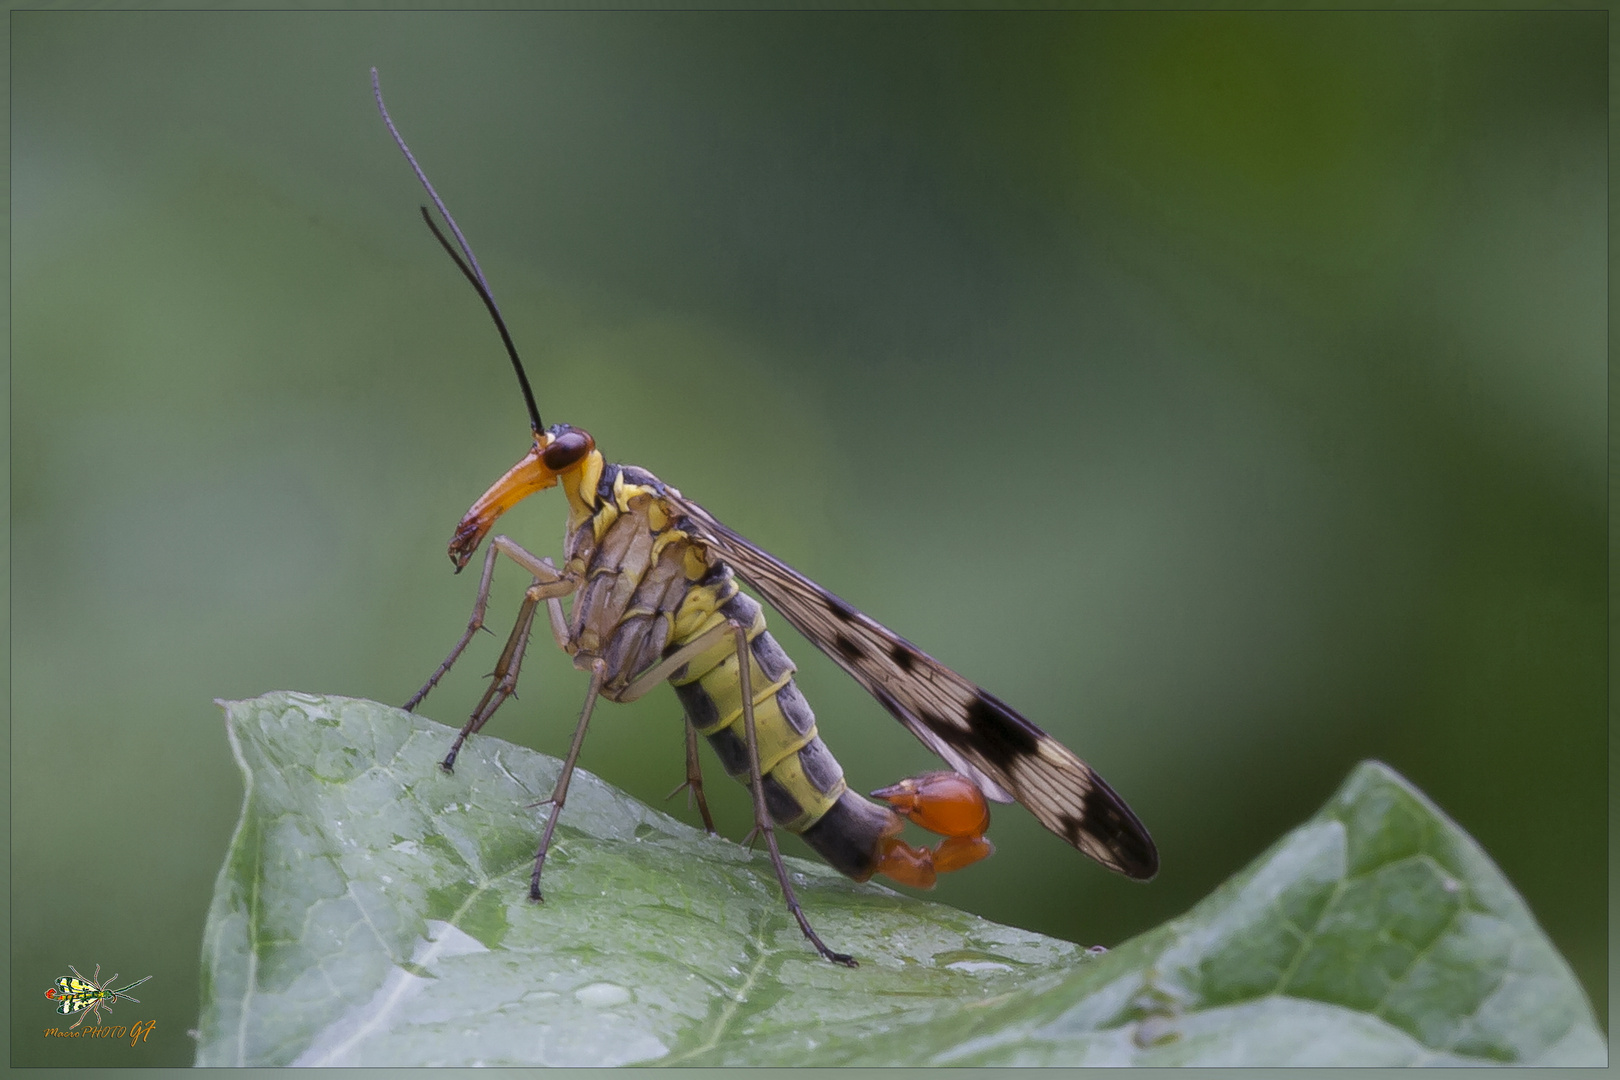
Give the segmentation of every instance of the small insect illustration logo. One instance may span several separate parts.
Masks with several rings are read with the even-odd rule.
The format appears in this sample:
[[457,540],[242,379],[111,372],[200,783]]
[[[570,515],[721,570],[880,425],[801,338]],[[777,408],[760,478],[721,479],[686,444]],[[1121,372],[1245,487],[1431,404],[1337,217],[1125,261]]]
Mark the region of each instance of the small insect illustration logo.
[[121,988],[110,988],[119,979],[116,973],[103,984],[100,980],[98,963],[93,978],[86,979],[74,966],[68,965],[73,976],[61,976],[44,993],[49,1000],[62,1002],[54,1010],[65,1016],[77,1012],[84,1014],[68,1029],[77,1028],[92,1011],[99,1024],[102,1020],[100,1010],[104,1007],[110,1009],[114,1002],[122,998],[139,1004],[139,1000],[129,996],[129,991],[153,977],[149,975]]

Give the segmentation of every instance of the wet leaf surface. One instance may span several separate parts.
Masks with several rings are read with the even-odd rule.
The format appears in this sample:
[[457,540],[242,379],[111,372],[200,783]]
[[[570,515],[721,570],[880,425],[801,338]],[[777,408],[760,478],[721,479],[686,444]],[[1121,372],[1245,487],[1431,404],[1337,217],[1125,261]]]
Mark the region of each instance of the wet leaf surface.
[[579,770],[546,867],[544,904],[527,901],[527,879],[557,760],[482,735],[468,743],[452,776],[438,769],[452,729],[393,708],[355,699],[276,693],[225,705],[231,743],[247,783],[242,818],[221,871],[205,935],[198,1065],[1081,1065],[1604,1064],[1607,1046],[1580,987],[1506,880],[1466,835],[1386,766],[1361,764],[1323,810],[1183,916],[1104,954],[845,879],[821,865],[789,859],[806,912],[826,941],[859,957],[859,969],[838,968],[816,957],[784,908],[767,857],[686,826]]

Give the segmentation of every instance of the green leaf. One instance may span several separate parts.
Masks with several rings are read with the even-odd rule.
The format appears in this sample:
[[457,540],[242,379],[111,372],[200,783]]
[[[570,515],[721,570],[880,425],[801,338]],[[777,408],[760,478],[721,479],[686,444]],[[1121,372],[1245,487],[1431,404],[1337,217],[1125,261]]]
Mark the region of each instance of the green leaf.
[[279,693],[225,705],[231,743],[247,783],[242,817],[219,877],[205,938],[198,1065],[491,1065],[1200,1064],[1205,1065],[1604,1064],[1607,1047],[1578,984],[1498,870],[1461,830],[1384,765],[1361,764],[1326,808],[1184,916],[1104,954],[847,880],[820,865],[789,859],[806,913],[826,940],[860,958],[859,969],[838,968],[816,957],[785,910],[766,857],[683,825],[579,771],[547,863],[543,905],[525,899],[531,860],[557,761],[483,735],[469,741],[452,776],[437,769],[452,730],[408,713],[361,700]]

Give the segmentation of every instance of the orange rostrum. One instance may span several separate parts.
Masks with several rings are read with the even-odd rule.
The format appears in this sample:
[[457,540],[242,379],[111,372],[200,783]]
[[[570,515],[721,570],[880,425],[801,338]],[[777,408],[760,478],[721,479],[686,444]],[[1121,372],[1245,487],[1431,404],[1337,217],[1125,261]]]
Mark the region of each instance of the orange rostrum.
[[555,485],[559,476],[543,463],[543,446],[537,441],[534,447],[479,498],[460,522],[448,547],[448,552],[458,571],[463,568],[499,516],[527,496]]

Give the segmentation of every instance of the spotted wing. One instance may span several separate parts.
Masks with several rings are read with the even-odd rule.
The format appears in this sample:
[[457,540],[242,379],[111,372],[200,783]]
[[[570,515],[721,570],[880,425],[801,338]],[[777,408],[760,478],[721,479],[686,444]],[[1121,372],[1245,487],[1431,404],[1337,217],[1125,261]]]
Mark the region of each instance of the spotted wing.
[[102,996],[101,988],[91,983],[71,976],[62,976],[57,979],[54,986],[45,993],[47,997],[62,1002],[55,1010],[64,1016],[87,1008]]
[[991,800],[1021,802],[1050,831],[1110,869],[1144,881],[1157,873],[1158,857],[1152,838],[1122,799],[1078,756],[991,694],[983,690],[717,521],[707,511],[671,491],[666,498],[686,517],[685,529],[715,552],[808,639],[846,671],[928,747],[959,772],[974,780]]

